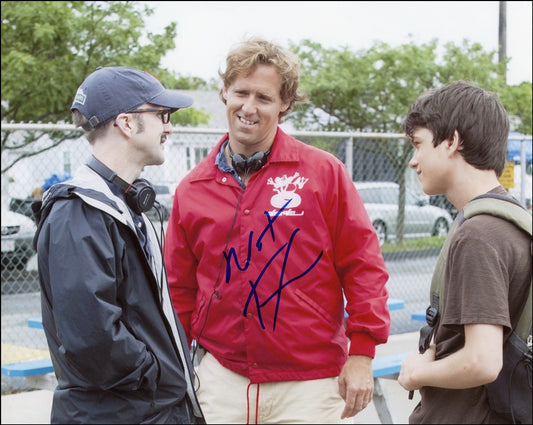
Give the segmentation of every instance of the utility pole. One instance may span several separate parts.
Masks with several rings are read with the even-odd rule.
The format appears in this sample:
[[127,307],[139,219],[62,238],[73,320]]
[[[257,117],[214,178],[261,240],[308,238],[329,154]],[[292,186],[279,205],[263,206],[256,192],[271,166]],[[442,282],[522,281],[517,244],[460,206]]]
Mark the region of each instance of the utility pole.
[[[499,44],[498,59],[500,63],[504,62],[506,58],[506,44],[507,22],[506,15],[507,5],[507,1],[499,1]],[[507,67],[505,66],[503,73],[503,78],[505,84],[506,80]]]

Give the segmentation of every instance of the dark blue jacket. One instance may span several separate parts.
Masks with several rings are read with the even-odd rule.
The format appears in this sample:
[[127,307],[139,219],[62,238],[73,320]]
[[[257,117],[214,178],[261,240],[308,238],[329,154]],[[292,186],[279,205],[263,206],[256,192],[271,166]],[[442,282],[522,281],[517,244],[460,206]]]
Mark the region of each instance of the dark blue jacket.
[[[36,239],[41,290],[43,323],[58,383],[54,393],[51,417],[52,423],[178,423],[185,403],[201,423],[203,419],[192,385],[193,378],[191,361],[184,333],[170,301],[166,276],[155,231],[148,219],[143,215],[153,258],[148,260],[137,236],[131,215],[123,200],[112,194],[104,179],[84,165],[72,180],[53,186],[44,196]],[[191,416],[183,423],[192,423],[196,420]]]

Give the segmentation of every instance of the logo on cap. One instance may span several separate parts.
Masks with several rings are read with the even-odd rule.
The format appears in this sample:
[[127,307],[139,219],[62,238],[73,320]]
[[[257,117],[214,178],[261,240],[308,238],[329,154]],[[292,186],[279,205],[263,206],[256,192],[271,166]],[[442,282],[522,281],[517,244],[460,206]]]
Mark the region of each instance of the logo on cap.
[[84,105],[87,97],[82,88],[80,87],[77,92],[75,96],[74,103],[78,103],[82,105]]

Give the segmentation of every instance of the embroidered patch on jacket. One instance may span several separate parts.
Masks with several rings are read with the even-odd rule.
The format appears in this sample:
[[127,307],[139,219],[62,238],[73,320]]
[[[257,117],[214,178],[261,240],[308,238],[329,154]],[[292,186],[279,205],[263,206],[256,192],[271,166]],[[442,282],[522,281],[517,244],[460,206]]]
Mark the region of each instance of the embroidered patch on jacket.
[[309,179],[300,176],[298,172],[297,172],[292,176],[283,175],[282,177],[269,178],[266,184],[274,186],[273,190],[277,193],[271,197],[270,203],[275,209],[269,212],[270,215],[274,215],[278,213],[279,209],[284,208],[280,215],[295,216],[299,216],[304,215],[304,211],[297,212],[293,209],[299,206],[302,201],[301,196],[296,191],[303,188],[303,187]]

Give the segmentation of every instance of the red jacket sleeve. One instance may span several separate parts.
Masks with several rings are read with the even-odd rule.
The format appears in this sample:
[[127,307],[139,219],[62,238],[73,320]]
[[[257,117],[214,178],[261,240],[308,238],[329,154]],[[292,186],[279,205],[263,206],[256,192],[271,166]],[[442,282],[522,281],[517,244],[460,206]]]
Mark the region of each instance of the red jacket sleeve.
[[374,357],[375,353],[375,346],[387,342],[390,329],[390,314],[387,306],[388,292],[385,286],[389,278],[376,234],[362,200],[355,187],[348,173],[343,169],[339,178],[338,196],[336,210],[332,212],[336,218],[336,227],[333,231],[336,247],[336,269],[343,287],[346,300],[346,309],[348,316],[346,323],[346,333],[350,341],[349,355],[363,355]]

